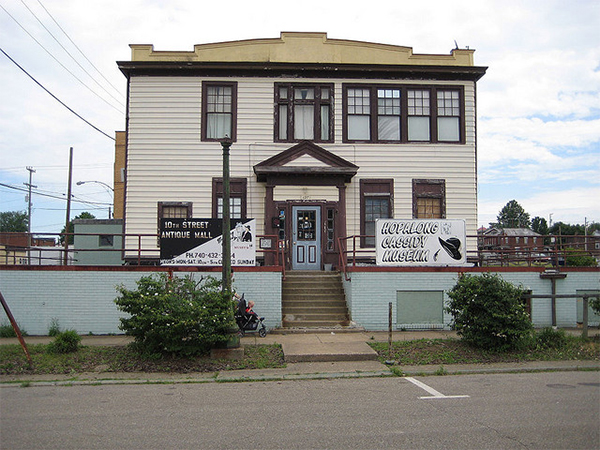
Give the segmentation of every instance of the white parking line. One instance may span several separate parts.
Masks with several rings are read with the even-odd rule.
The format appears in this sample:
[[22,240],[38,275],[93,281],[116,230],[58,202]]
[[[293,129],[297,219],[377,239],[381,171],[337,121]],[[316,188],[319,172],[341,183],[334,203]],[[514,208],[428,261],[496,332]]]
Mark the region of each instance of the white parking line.
[[452,395],[448,396],[441,393],[432,388],[425,384],[411,377],[405,377],[405,379],[424,390],[431,394],[431,396],[422,396],[418,398],[423,399],[437,399],[458,398],[468,398],[470,395]]

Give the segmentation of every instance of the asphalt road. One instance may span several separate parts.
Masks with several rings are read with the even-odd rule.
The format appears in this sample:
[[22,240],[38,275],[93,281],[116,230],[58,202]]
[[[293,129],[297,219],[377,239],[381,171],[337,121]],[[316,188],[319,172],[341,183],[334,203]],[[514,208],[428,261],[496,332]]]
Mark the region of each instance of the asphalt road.
[[235,383],[184,384],[11,387],[0,388],[0,448],[5,449],[190,449],[194,448],[269,449],[273,448],[296,449],[322,448],[359,449],[401,448],[436,449],[600,449],[600,372],[553,372],[546,373],[475,375],[399,378],[376,378]]

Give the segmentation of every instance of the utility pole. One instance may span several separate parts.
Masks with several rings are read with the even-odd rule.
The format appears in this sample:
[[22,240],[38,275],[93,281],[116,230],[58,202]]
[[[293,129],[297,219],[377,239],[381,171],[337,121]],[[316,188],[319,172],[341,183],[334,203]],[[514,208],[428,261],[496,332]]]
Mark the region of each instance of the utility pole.
[[587,217],[585,217],[584,220],[584,244],[585,252],[589,251],[588,250],[587,233]]
[[63,263],[65,266],[68,265],[68,257],[69,235],[70,209],[71,205],[72,174],[73,154],[73,147],[70,147],[69,160],[68,185],[67,201],[66,218],[65,232],[64,241],[64,256]]
[[32,244],[31,231],[31,220],[32,200],[31,195],[32,197],[32,188],[36,188],[38,187],[32,184],[32,174],[36,172],[33,167],[27,166],[26,168],[29,172],[29,183],[24,183],[28,188],[28,247],[27,251],[28,255],[28,265],[31,265],[31,248]]

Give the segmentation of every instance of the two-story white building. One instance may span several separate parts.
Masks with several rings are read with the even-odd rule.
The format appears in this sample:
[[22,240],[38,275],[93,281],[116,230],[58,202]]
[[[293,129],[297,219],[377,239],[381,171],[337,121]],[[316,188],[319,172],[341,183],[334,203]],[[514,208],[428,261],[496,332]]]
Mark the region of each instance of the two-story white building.
[[[337,265],[337,238],[360,234],[357,245],[366,250],[373,247],[376,218],[464,218],[468,235],[476,235],[477,213],[476,83],[487,69],[473,65],[473,50],[455,49],[449,54],[414,54],[412,48],[365,42],[331,39],[324,33],[283,32],[279,38],[195,45],[193,51],[155,51],[152,45],[132,45],[132,61],[117,62],[128,81],[125,205],[126,260],[137,261],[139,243],[143,262],[158,261],[157,227],[161,217],[218,218],[222,209],[222,150],[220,142],[227,134],[231,139],[231,217],[257,219],[257,235],[277,235],[285,242],[288,269],[320,269],[326,264]],[[474,251],[476,238],[467,244]]]

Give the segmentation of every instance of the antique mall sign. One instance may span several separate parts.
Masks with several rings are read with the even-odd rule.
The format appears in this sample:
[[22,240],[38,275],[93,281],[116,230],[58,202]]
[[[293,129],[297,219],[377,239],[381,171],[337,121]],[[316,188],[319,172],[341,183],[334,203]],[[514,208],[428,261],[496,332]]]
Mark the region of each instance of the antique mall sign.
[[[206,219],[162,218],[160,225],[160,265],[169,265],[217,266],[222,265],[222,219]],[[231,266],[254,266],[256,262],[254,237],[256,232],[256,219],[231,219]]]

